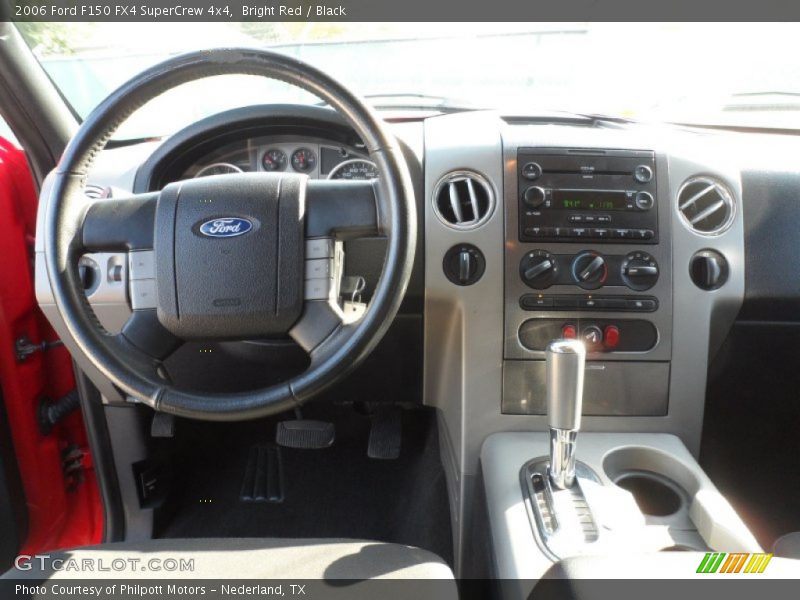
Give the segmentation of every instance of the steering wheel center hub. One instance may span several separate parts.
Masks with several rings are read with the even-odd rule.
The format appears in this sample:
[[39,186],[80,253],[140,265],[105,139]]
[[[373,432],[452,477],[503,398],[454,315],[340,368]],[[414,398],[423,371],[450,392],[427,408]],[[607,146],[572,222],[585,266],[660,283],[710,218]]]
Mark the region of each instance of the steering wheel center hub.
[[253,173],[233,178],[222,175],[180,182],[166,186],[159,196],[156,212],[155,250],[159,321],[172,333],[184,339],[234,339],[248,336],[259,337],[285,334],[301,315],[303,307],[304,222],[306,177],[302,175]]

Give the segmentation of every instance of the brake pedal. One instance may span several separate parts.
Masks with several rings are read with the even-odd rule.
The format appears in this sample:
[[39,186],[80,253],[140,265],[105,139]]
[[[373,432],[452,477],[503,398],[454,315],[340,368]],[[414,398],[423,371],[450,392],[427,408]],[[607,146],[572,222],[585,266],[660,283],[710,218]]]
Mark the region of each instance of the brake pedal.
[[279,422],[276,429],[276,443],[284,447],[298,449],[322,449],[330,447],[335,442],[335,427],[333,423],[315,420],[298,419]]
[[371,424],[367,454],[370,459],[393,460],[399,458],[401,449],[402,427],[400,410],[395,408],[379,409],[370,416]]
[[240,499],[245,502],[261,502],[280,503],[284,501],[283,484],[283,467],[280,449],[270,444],[262,444],[251,447],[240,495]]

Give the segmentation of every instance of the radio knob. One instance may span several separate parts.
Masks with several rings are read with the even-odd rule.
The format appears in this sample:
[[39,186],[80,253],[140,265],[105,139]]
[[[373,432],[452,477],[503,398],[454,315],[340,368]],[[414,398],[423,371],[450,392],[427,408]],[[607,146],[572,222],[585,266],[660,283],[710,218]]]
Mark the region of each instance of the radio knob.
[[572,263],[572,273],[574,281],[581,287],[585,289],[596,289],[602,286],[607,279],[608,273],[607,263],[602,255],[590,251],[579,254],[575,257]]
[[657,263],[649,254],[642,252],[632,252],[626,256],[622,264],[621,271],[622,281],[630,288],[637,291],[643,291],[649,289],[654,286],[658,279],[659,275],[659,269]]
[[652,195],[648,192],[641,191],[636,194],[635,198],[635,202],[636,206],[639,210],[650,210],[654,205],[654,199]]
[[523,194],[523,202],[528,208],[535,209],[539,208],[546,203],[546,193],[543,188],[536,186],[532,186],[527,188]]
[[543,250],[535,250],[525,255],[520,264],[520,275],[524,283],[530,287],[536,289],[545,289],[554,283],[558,272],[558,265],[556,259],[550,253]]
[[634,179],[641,183],[646,183],[652,180],[653,176],[652,168],[647,165],[642,164],[637,166],[634,170]]

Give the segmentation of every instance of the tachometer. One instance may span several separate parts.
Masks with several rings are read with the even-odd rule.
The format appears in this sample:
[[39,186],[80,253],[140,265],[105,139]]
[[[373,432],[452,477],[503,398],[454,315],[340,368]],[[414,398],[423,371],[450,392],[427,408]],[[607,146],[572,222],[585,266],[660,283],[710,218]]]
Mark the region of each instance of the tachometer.
[[351,159],[343,162],[334,167],[328,175],[328,179],[359,180],[368,180],[378,178],[379,174],[376,166],[373,162],[362,159]]
[[195,178],[221,174],[238,173],[243,173],[242,169],[230,163],[218,162],[220,163],[213,163],[201,168],[194,176]]
[[266,151],[263,156],[262,161],[262,165],[265,171],[274,172],[285,170],[288,161],[286,155],[282,150],[275,148]]
[[293,169],[299,172],[307,172],[311,171],[315,168],[317,160],[316,156],[313,151],[307,148],[299,148],[292,154],[291,161]]

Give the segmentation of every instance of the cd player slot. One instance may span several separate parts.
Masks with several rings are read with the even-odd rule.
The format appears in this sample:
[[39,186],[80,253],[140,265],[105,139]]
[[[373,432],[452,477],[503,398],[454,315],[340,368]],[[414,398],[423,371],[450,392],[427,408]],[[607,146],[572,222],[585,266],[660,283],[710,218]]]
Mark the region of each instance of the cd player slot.
[[543,168],[543,173],[555,175],[577,175],[581,176],[588,175],[598,175],[621,176],[630,176],[633,171],[616,171],[610,170],[604,171],[596,170],[592,171],[588,170],[582,170],[578,171],[574,170],[552,169]]

